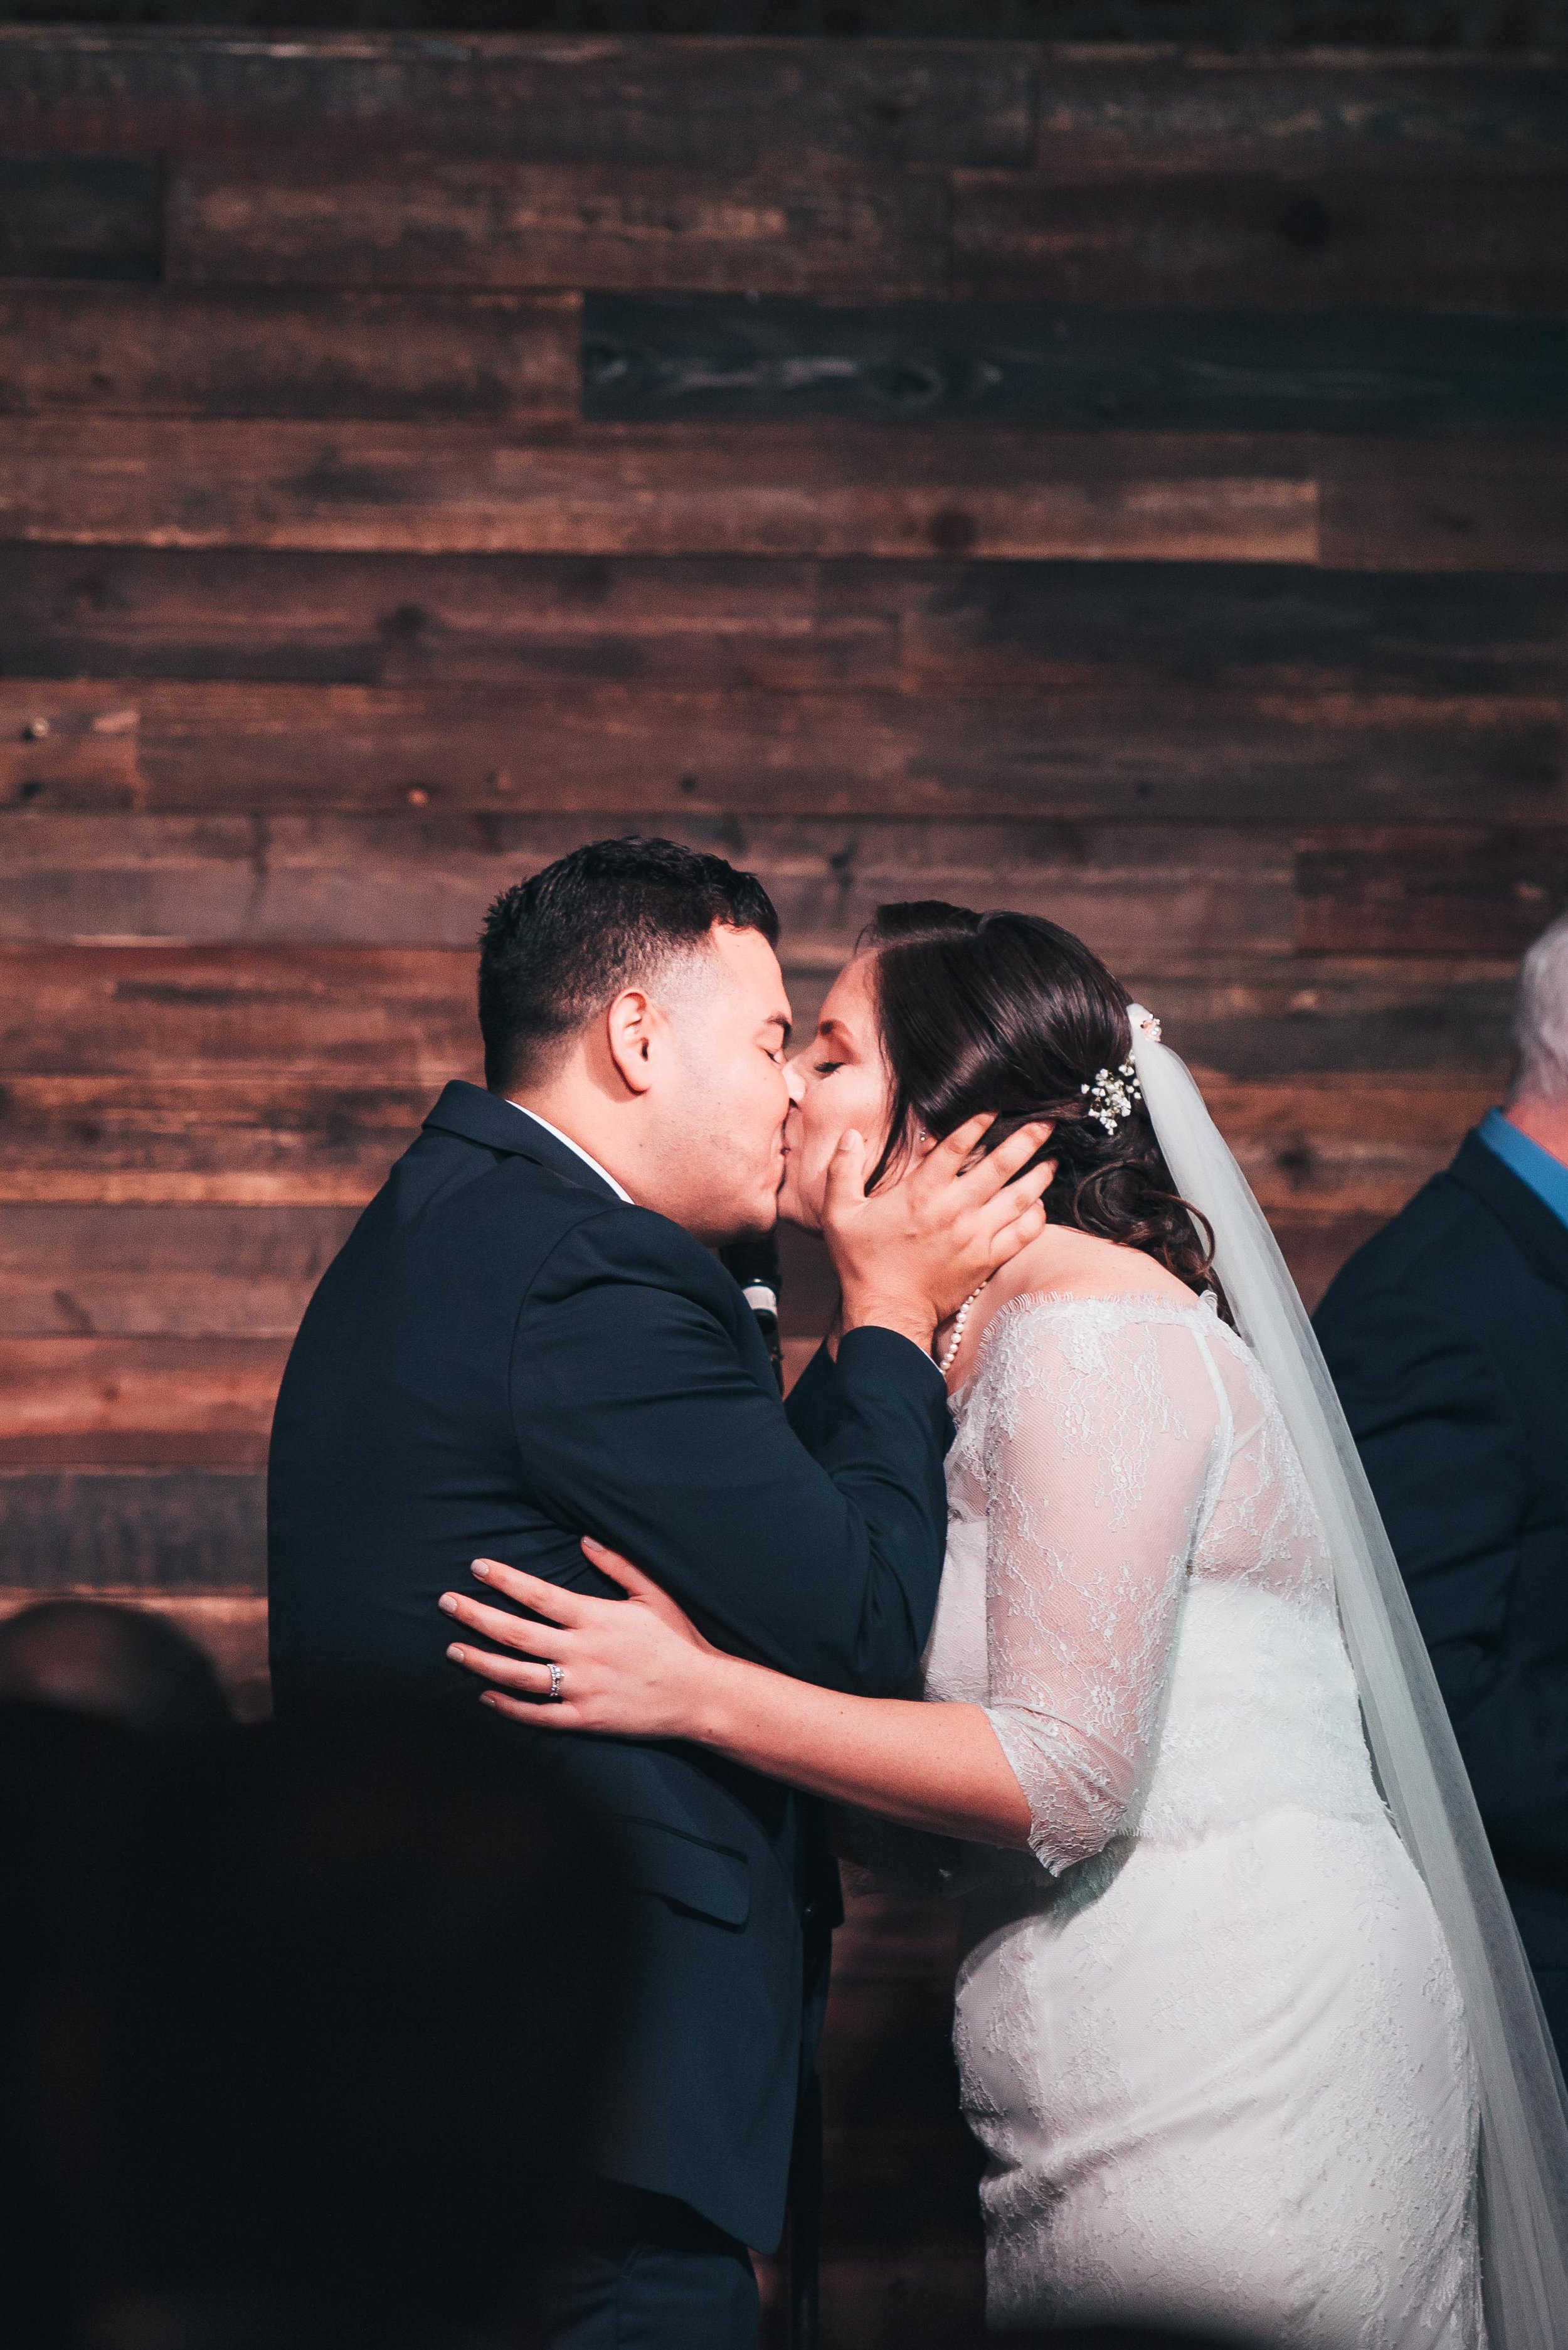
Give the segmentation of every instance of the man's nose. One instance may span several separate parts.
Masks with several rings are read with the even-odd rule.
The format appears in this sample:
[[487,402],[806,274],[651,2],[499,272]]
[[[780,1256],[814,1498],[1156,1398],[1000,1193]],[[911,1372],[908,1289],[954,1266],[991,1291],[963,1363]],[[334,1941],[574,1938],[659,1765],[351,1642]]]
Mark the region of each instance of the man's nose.
[[805,1084],[795,1058],[785,1062],[786,1084],[791,1105],[798,1105],[804,1097]]

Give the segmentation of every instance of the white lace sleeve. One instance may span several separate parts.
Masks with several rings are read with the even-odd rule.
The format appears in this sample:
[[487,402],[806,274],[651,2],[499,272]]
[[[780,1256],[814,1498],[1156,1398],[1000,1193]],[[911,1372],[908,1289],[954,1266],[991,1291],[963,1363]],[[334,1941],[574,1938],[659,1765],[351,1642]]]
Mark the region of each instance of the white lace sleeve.
[[1228,1421],[1191,1316],[1134,1318],[1115,1300],[1028,1306],[997,1332],[983,1374],[988,1388],[982,1469],[988,1505],[987,1585],[988,1715],[1032,1811],[1031,1849],[1053,1875],[1104,1848],[1137,1792],[1157,1717],[1184,1581],[1221,1429]]

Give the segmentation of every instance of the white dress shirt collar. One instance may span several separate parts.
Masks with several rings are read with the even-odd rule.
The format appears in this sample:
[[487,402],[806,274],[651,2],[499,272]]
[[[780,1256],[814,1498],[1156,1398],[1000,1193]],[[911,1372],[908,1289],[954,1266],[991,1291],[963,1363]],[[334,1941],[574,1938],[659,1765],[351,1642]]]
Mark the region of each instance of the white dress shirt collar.
[[628,1191],[604,1167],[576,1141],[536,1111],[514,1100],[511,1105],[531,1118],[560,1143],[577,1156],[627,1204],[635,1204]]

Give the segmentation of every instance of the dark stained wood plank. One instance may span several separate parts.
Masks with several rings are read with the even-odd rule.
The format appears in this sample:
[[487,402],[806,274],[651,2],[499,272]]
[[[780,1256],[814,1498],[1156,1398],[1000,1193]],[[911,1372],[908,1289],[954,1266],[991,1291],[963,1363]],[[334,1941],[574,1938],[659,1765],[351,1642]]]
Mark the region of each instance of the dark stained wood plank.
[[[312,1290],[352,1227],[353,1209],[38,1205],[14,1202],[0,1220],[0,1336],[11,1337],[82,1336],[145,1337],[292,1337]],[[813,1294],[803,1281],[802,1299]]]
[[[266,1634],[266,1602],[261,1593],[246,1594],[157,1590],[140,1585],[105,1586],[92,1579],[90,1557],[83,1557],[88,1571],[76,1586],[51,1586],[48,1596],[77,1596],[149,1609],[174,1623],[206,1651],[218,1672],[239,1720],[244,1721],[263,1721],[270,1711]],[[0,1617],[36,1603],[40,1595],[31,1590],[0,1588]]]
[[1345,838],[1303,842],[1297,857],[1298,942],[1305,951],[1466,956],[1519,953],[1568,903],[1568,829],[1457,826],[1444,828],[1384,828]]
[[163,200],[161,168],[155,158],[0,155],[0,279],[78,279],[150,283],[159,278],[162,256]]
[[334,556],[234,549],[78,548],[14,544],[0,550],[0,674],[16,679],[248,680],[356,684],[636,685],[667,691],[1058,689],[1104,681],[1318,688],[1329,724],[1336,691],[1411,691],[1449,698],[1560,693],[1568,681],[1568,578],[1559,576],[1332,573],[1305,567],[627,557]]
[[[0,1075],[0,1201],[8,1206],[87,1207],[125,1212],[133,1208],[358,1211],[379,1186],[391,1164],[412,1140],[447,1076],[481,1077],[478,1046],[455,995],[450,1007],[454,1048],[438,1074],[419,1079],[420,1056],[411,1033],[393,1066],[413,1073],[413,1083],[372,1087],[329,1075],[330,1040],[321,1039],[317,1073],[311,1074],[312,1036],[296,1026],[275,1045],[306,1060],[305,1075],[246,1063],[243,1076],[166,1076],[159,1066],[137,1074]],[[56,1056],[74,1051],[70,1035],[56,1031]],[[221,1066],[209,1041],[207,1066]]]
[[[0,940],[120,941],[130,937],[309,945],[470,947],[493,895],[594,833],[572,817],[395,820],[49,817],[28,812],[0,822]],[[1082,930],[1107,957],[1184,962],[1202,954],[1257,957],[1290,951],[1291,835],[1196,826],[1088,827],[1042,822],[818,823],[763,819],[675,827],[689,840],[745,862],[766,884],[784,922],[784,959],[791,970],[836,970],[880,902],[909,897],[1013,905]],[[626,830],[626,818],[604,817],[596,830]]]
[[[286,1072],[306,1066],[320,1090],[312,1107],[328,1142],[336,1132],[383,1121],[402,1130],[410,1099],[396,1087],[436,1090],[450,1075],[471,1075],[477,1057],[472,951],[246,948],[212,949],[129,945],[83,949],[0,949],[0,972],[7,989],[0,1003],[0,1071],[17,1076],[74,1071],[95,1079],[117,1075],[182,1076],[200,1066]],[[269,1105],[258,1092],[254,1114],[244,1112],[243,1087],[234,1100],[242,1124],[261,1123]],[[93,1115],[90,1087],[78,1097],[75,1116]],[[179,1131],[179,1086],[170,1112]],[[335,1112],[328,1094],[340,1087]]]
[[1124,971],[1119,974],[1134,994],[1152,1006],[1162,1019],[1167,1036],[1208,1087],[1221,1078],[1271,1084],[1297,1079],[1335,1081],[1364,1076],[1378,1083],[1396,1071],[1438,1084],[1473,1079],[1482,1088],[1501,1087],[1510,1067],[1516,964],[1512,959],[1431,957],[1390,962],[1359,947],[1349,956],[1313,955],[1270,970],[1232,963],[1224,973]]
[[[0,681],[0,807],[40,816],[128,810],[265,819],[340,814],[419,818],[435,858],[417,891],[430,920],[455,920],[450,855],[508,854],[517,817],[573,815],[572,837],[699,819],[763,817],[783,805],[803,816],[1122,819],[1274,824],[1436,817],[1552,820],[1567,813],[1563,704],[1554,692],[1411,691],[1308,674],[1192,685],[1159,678],[1087,677],[1037,692],[987,692],[982,660],[973,681],[931,676],[908,692],[663,694],[618,686],[557,687],[545,693],[459,686],[335,687],[241,683]],[[212,833],[213,862],[226,862],[223,924],[269,919],[268,833]],[[117,881],[95,852],[99,911],[89,926],[139,931],[147,875]],[[338,884],[293,879],[295,907],[315,888],[317,933],[355,919]],[[49,923],[56,883],[34,880],[24,865],[16,882]],[[286,829],[278,850],[308,868],[310,841]],[[164,913],[145,917],[156,928],[179,918],[179,879]]]
[[1568,305],[1568,177],[1389,176],[1386,154],[1372,170],[1287,177],[1138,176],[1118,184],[1074,183],[1055,175],[962,174],[953,186],[952,292],[981,300],[1031,300],[1162,308],[1395,309],[1560,315]]
[[1326,1079],[1260,1080],[1241,1085],[1209,1075],[1203,1082],[1206,1099],[1266,1213],[1287,1228],[1343,1225],[1347,1220],[1384,1220],[1395,1213],[1421,1184],[1448,1164],[1463,1136],[1498,1097],[1498,1086],[1450,1075],[1430,1081],[1379,1074],[1352,1077],[1340,1074]]
[[32,1598],[107,1585],[119,1593],[262,1590],[265,1580],[265,1481],[253,1472],[213,1471],[30,1470],[13,1466],[0,1470],[0,1556],[5,1560],[0,1614],[14,1590]]
[[[742,165],[761,152],[919,166],[1016,165],[1029,159],[1034,130],[1033,54],[1018,46],[993,43],[619,39],[445,33],[441,38],[389,33],[263,35],[174,29],[0,26],[0,140],[84,150],[140,144],[192,152],[286,146],[385,151],[422,148],[621,164]],[[1534,123],[1541,105],[1517,77],[1484,115],[1488,124]]]
[[168,196],[166,272],[174,284],[383,286],[437,290],[613,287],[862,295],[942,292],[948,280],[948,198],[937,180],[909,175],[800,174],[798,165],[758,178],[616,165],[550,166],[485,157],[406,156],[355,166],[334,157],[187,158],[172,168]]
[[1408,567],[1480,573],[1499,567],[1568,570],[1568,442],[1497,442],[1474,437],[1449,442],[1407,442],[1393,439],[1335,442],[1321,470],[1321,558],[1333,567],[1386,569],[1391,547],[1404,548]]
[[[961,556],[1315,562],[1319,557],[1317,477],[1326,446],[1287,436],[1054,435],[998,427],[957,433],[910,427],[891,445],[883,428],[855,423],[558,427],[507,433],[475,425],[213,423],[106,419],[86,441],[68,419],[18,417],[0,442],[0,536],[55,542],[444,553]],[[1538,525],[1520,487],[1506,524],[1478,541],[1489,567],[1568,567],[1551,473],[1568,478],[1568,444],[1510,442],[1507,461],[1537,491]],[[1449,442],[1420,443],[1426,471],[1407,494],[1418,517],[1421,484],[1446,481],[1454,464]],[[1386,566],[1400,561],[1407,517],[1390,506],[1376,551]],[[1354,469],[1359,442],[1333,442],[1333,461]],[[1407,567],[1426,568],[1427,546],[1415,528]]]
[[88,1459],[100,1438],[149,1465],[157,1463],[163,1441],[201,1436],[239,1466],[254,1466],[266,1441],[288,1342],[274,1339],[222,1338],[158,1339],[51,1337],[41,1339],[0,1338],[0,1461],[21,1466],[29,1451],[57,1440]]
[[[0,550],[0,673],[22,678],[110,677],[526,685],[613,683],[723,690],[900,683],[900,639],[907,612],[943,595],[949,567],[801,563],[787,560],[297,555],[249,550],[77,549],[14,544]],[[1532,636],[1552,622],[1521,614],[1517,625]],[[1467,643],[1485,629],[1480,617],[1467,625]],[[1358,642],[1364,621],[1342,631]],[[1367,591],[1355,582],[1358,612]]]
[[0,287],[0,411],[229,417],[383,418],[459,416],[568,418],[578,406],[578,306],[572,296],[419,296],[358,291],[285,295],[265,290],[84,289]]
[[1568,325],[1544,320],[1429,318],[1415,313],[1127,312],[1034,304],[911,304],[844,309],[815,302],[592,293],[583,307],[583,412],[594,420],[652,422],[697,416],[752,421],[808,414],[904,422],[1023,421],[1053,428],[1375,432],[1554,432],[1568,424]]
[[894,445],[882,427],[842,421],[756,425],[580,426],[499,433],[492,427],[103,420],[86,441],[68,418],[18,417],[0,442],[0,535],[29,541],[440,553],[854,556],[1325,563],[1337,569],[1568,570],[1568,440],[1137,433],[1054,434],[1002,427],[902,429]]
[[1318,693],[1321,723],[1332,727],[1337,691],[1411,691],[1459,700],[1470,694],[1558,692],[1568,676],[1568,580],[1553,576],[1337,573],[1289,567],[1106,566],[977,564],[950,569],[910,568],[911,596],[903,627],[903,657],[909,680],[1002,688],[1087,681],[1090,674],[1122,673],[1183,684],[1251,683]]
[[1568,144],[1568,74],[1555,62],[1403,51],[1263,55],[1130,47],[1041,50],[1039,167],[1061,179],[1117,177],[1127,173],[1368,165],[1435,174],[1560,168]]
[[317,34],[282,39],[239,32],[20,26],[0,27],[0,136],[38,146],[202,149],[323,144],[382,151],[410,144],[553,158],[661,162],[715,157],[732,162],[768,150],[915,164],[1019,166],[1031,157],[1063,178],[1366,159],[1434,172],[1552,168],[1568,147],[1563,72],[1542,59],[1399,53],[1261,57],[1155,48],[949,42],[594,39],[476,35]]

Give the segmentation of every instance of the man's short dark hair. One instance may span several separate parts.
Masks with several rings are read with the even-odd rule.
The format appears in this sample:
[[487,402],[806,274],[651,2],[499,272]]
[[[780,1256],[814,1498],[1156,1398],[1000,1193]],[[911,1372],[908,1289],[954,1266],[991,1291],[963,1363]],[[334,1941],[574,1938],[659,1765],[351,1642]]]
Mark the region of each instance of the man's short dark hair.
[[580,1029],[628,986],[649,986],[672,958],[699,951],[716,924],[757,931],[776,947],[779,925],[776,911],[760,881],[721,858],[664,839],[632,836],[585,845],[498,897],[489,909],[481,936],[478,1014],[484,1042],[486,1085],[504,1094],[540,1072],[563,1040]]

